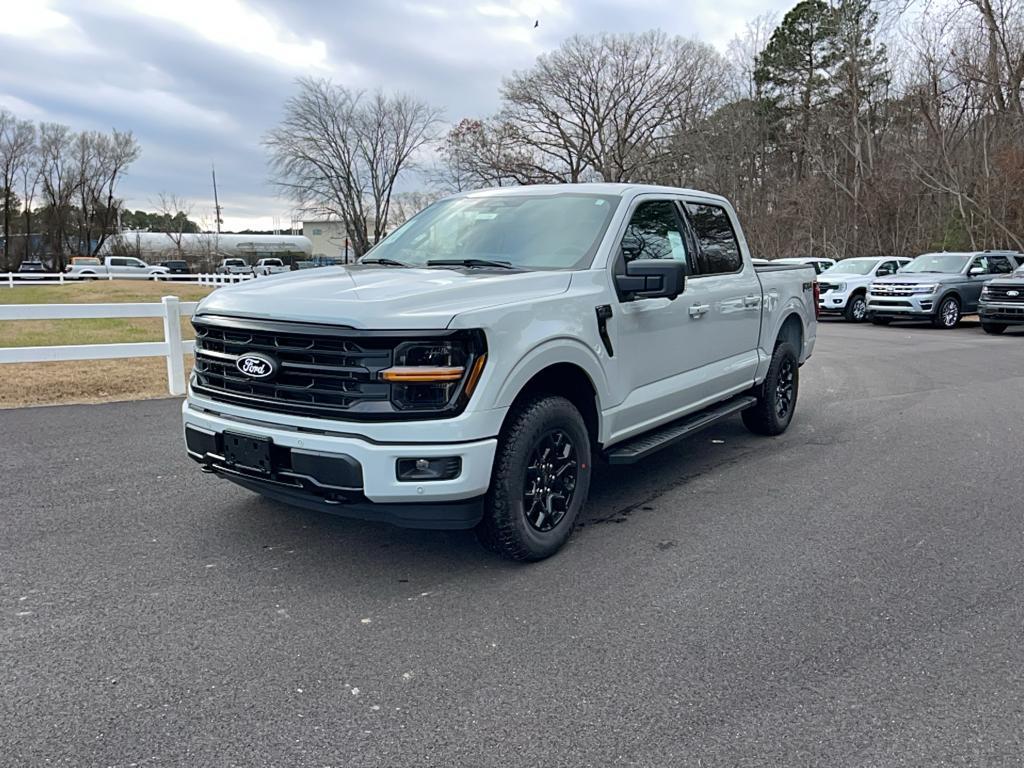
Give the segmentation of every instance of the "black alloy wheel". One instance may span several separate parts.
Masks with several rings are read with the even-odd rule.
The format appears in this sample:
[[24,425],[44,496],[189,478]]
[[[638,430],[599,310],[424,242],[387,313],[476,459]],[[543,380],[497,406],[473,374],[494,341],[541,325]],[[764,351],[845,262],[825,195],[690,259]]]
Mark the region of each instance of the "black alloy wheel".
[[793,405],[795,397],[794,379],[795,365],[792,357],[783,360],[779,369],[776,386],[775,405],[776,412],[780,420],[786,419]]
[[577,484],[579,468],[576,449],[570,436],[564,430],[554,429],[541,436],[532,450],[524,476],[523,505],[524,514],[530,526],[539,532],[548,532],[559,524],[569,510]]

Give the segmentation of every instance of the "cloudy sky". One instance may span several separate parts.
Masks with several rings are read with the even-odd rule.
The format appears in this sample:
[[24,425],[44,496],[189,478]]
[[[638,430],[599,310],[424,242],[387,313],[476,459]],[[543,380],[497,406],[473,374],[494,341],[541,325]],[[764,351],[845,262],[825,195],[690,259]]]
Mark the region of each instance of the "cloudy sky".
[[228,228],[271,227],[275,217],[287,228],[291,207],[270,186],[260,137],[277,122],[296,76],[327,76],[352,87],[407,90],[443,108],[449,121],[494,112],[501,77],[512,70],[528,68],[537,55],[576,33],[643,31],[657,26],[670,33],[700,38],[723,49],[754,17],[767,12],[783,13],[793,2],[779,0],[419,0],[0,0],[0,104],[22,117],[65,123],[76,129],[132,129],[144,149],[121,190],[131,208],[149,208],[162,190],[194,201],[193,219],[212,218],[211,162],[216,162],[220,197]]

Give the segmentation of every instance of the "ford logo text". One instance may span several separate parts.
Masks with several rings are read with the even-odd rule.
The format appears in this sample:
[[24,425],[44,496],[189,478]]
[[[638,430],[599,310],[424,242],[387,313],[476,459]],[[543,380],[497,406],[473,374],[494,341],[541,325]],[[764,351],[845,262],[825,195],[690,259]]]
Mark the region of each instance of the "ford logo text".
[[265,379],[275,374],[277,370],[278,365],[276,361],[268,356],[257,353],[247,353],[238,357],[236,361],[236,366],[241,373],[247,377],[258,379]]

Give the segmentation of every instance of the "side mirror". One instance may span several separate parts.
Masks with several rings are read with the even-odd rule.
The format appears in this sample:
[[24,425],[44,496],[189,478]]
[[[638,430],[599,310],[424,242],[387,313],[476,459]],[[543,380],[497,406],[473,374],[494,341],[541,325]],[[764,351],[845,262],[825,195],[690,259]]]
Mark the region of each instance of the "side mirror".
[[626,263],[626,274],[616,274],[615,279],[616,288],[624,300],[633,300],[641,298],[666,298],[673,300],[685,290],[686,268],[684,262],[668,259],[642,259]]
[[876,276],[887,276],[892,274],[892,270],[889,268],[881,268],[876,271]]
[[984,267],[978,266],[972,266],[968,272],[968,276],[972,277],[982,275],[986,273]]

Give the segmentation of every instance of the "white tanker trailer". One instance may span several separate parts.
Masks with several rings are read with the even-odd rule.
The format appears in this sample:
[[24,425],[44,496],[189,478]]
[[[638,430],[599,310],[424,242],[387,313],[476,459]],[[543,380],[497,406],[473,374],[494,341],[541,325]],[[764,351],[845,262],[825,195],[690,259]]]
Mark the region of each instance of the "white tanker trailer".
[[184,234],[134,231],[127,231],[108,239],[101,250],[102,255],[126,253],[151,263],[166,259],[183,258],[190,261],[217,261],[229,257],[245,258],[250,264],[261,258],[280,258],[286,263],[309,259],[312,254],[312,244],[308,237],[289,235],[223,234],[210,233]]

